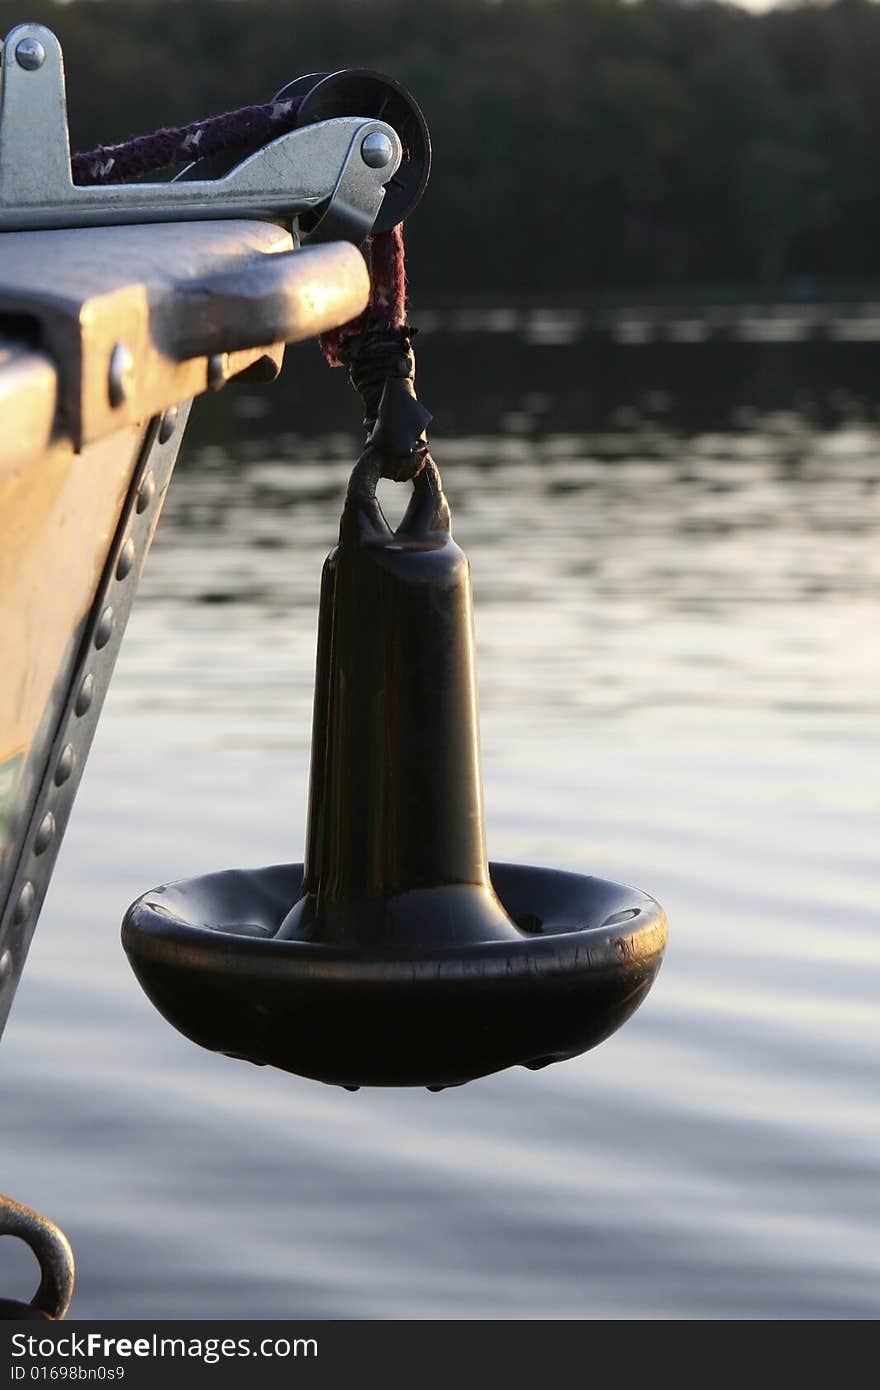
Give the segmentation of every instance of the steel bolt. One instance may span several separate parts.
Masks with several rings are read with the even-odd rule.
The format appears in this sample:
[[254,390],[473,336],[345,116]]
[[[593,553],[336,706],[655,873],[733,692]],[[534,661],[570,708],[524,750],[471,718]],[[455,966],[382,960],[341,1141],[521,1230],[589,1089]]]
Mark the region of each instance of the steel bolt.
[[138,493],[136,503],[136,510],[138,514],[142,514],[150,504],[155,496],[156,492],[156,483],[154,475],[151,470],[144,478]]
[[34,841],[34,854],[39,855],[45,852],[55,835],[56,825],[52,812],[47,812],[43,818],[37,831]]
[[93,640],[96,649],[100,650],[105,647],[113,633],[115,622],[115,617],[112,606],[107,606],[103,611],[95,629]]
[[12,921],[13,925],[20,925],[29,918],[33,910],[36,898],[35,890],[33,884],[28,879],[22,886],[13,912]]
[[394,151],[391,141],[386,135],[379,131],[373,131],[365,137],[361,145],[361,153],[364,163],[369,167],[375,169],[382,169],[390,163],[393,157]]
[[167,409],[161,417],[158,434],[158,442],[163,445],[170,440],[174,433],[176,428],[178,416],[178,411],[177,407],[173,406]]
[[134,372],[134,362],[131,352],[123,343],[117,343],[113,348],[110,359],[108,381],[110,405],[116,409],[126,401],[132,391]]
[[65,783],[69,778],[73,770],[75,763],[75,755],[72,745],[68,743],[62,751],[59,757],[54,777],[55,785],[59,787]]
[[117,561],[116,576],[117,581],[123,581],[130,573],[136,557],[136,548],[133,540],[130,536],[121,547]]
[[85,714],[91,706],[95,691],[95,684],[93,675],[89,672],[82,681],[74,706],[74,711],[78,718]]
[[207,382],[208,388],[215,391],[221,389],[227,382],[229,375],[229,358],[226,352],[213,355],[208,359],[207,368]]
[[44,47],[38,40],[32,37],[28,37],[21,40],[16,47],[15,54],[16,60],[20,67],[27,71],[35,71],[43,65],[46,56]]

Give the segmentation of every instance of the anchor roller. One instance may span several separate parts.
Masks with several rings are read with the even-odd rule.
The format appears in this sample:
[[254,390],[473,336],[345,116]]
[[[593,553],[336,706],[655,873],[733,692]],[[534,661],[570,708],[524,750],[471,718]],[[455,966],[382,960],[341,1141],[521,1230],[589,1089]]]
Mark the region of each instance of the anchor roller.
[[[287,83],[273,97],[275,104],[290,100],[297,102],[296,129],[350,115],[381,119],[400,135],[403,149],[400,164],[386,185],[382,206],[372,226],[372,233],[386,232],[406,220],[421,200],[430,176],[432,151],[429,129],[421,107],[410,92],[395,79],[370,69],[345,69],[330,73],[320,72],[301,75]],[[223,177],[235,164],[240,156],[226,152],[197,159],[176,176],[181,181]],[[299,220],[301,229],[306,235],[320,213],[301,213]]]
[[402,163],[386,187],[385,199],[373,227],[375,233],[386,231],[406,219],[420,202],[429,178],[431,166],[431,144],[428,126],[421,108],[411,93],[395,79],[369,69],[345,69],[332,73],[315,73],[294,80],[277,93],[275,101],[293,96],[302,98],[297,115],[297,126],[301,127],[352,113],[373,117],[387,122],[400,136],[403,146]]
[[[158,1009],[182,1032],[205,1047],[353,1089],[363,1085],[422,1085],[439,1090],[517,1064],[535,1068],[582,1053],[610,1035],[633,1013],[652,985],[666,944],[666,918],[655,900],[636,890],[569,872],[486,862],[469,563],[451,535],[449,506],[422,433],[427,417],[406,381],[393,374],[384,386],[368,444],[350,480],[337,545],[325,563],[321,592],[308,829],[304,864],[216,874],[155,889],[130,907],[123,926],[123,942],[136,975]],[[412,496],[401,523],[392,530],[375,498],[379,475],[414,474]]]

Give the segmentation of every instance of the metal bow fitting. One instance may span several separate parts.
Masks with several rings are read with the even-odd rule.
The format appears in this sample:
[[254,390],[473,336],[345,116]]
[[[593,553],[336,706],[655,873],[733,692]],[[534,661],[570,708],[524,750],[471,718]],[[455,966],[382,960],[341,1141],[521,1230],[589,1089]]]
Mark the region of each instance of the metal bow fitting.
[[343,239],[359,245],[371,231],[384,201],[386,187],[399,169],[403,155],[402,139],[386,121],[345,115],[288,131],[241,161],[221,178],[79,186],[72,178],[62,50],[56,37],[44,25],[24,24],[12,30],[3,44],[0,119],[0,230],[14,230],[245,217],[278,218],[289,222],[305,214],[322,213],[308,234],[311,241]]

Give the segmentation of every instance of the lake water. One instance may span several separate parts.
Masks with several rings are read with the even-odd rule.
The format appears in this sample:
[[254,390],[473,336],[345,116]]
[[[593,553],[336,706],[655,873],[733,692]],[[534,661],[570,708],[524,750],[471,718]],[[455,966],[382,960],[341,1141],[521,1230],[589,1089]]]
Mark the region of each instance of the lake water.
[[[880,1312],[880,1123],[878,1119],[880,924],[876,884],[880,422],[876,350],[868,345],[611,348],[434,332],[420,343],[420,386],[437,419],[435,451],[474,575],[488,838],[492,857],[567,867],[642,886],[669,912],[670,950],[653,992],[631,1023],[592,1054],[536,1073],[519,1069],[447,1092],[361,1090],[356,1095],[200,1051],[170,1029],[142,996],[118,943],[125,906],[150,885],[205,871],[302,857],[318,580],[356,448],[357,400],[308,346],[291,354],[286,379],[274,388],[233,388],[198,405],[2,1050],[2,1189],[59,1221],[77,1249],[76,1318],[873,1318]],[[30,1255],[7,1240],[0,1244],[0,1284],[10,1296],[32,1292]]]

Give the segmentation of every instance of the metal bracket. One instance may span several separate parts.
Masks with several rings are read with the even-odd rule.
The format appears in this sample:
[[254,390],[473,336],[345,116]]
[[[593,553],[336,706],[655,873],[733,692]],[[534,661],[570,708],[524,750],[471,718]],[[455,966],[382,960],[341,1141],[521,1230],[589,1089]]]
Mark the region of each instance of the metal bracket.
[[[0,233],[0,319],[31,321],[39,326],[38,344],[53,358],[58,370],[60,426],[78,448],[211,388],[271,357],[278,370],[283,349],[271,345],[300,341],[346,322],[364,310],[369,294],[370,278],[361,251],[344,240],[293,251],[290,234],[271,222],[226,221]],[[0,456],[8,447],[0,438]]]
[[147,428],[128,491],[72,667],[62,673],[65,680],[53,726],[50,751],[44,761],[42,780],[27,810],[17,860],[11,864],[8,886],[0,882],[0,1036],[10,1009],[114,667],[140,575],[156,527],[178,453],[189,408],[189,403],[152,420]]
[[[383,203],[386,185],[395,175],[403,158],[400,136],[382,120],[345,116],[300,128],[276,138],[218,179],[80,187],[72,181],[62,49],[56,37],[45,26],[24,23],[11,31],[3,43],[0,110],[0,229],[15,230],[248,217],[293,221],[302,214],[324,210],[308,240],[344,239],[359,245],[371,230]],[[377,148],[388,153],[387,161],[375,168]]]

